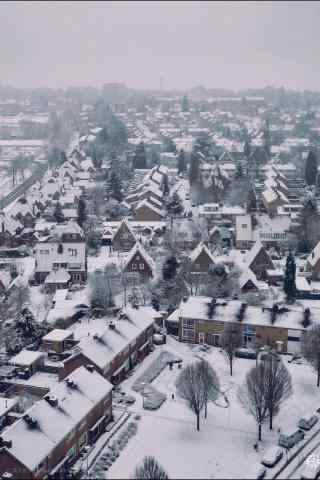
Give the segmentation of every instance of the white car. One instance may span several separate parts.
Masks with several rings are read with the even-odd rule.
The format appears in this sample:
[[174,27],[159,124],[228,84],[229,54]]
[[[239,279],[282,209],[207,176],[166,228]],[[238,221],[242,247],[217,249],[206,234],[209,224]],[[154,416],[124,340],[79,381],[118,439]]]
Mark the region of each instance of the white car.
[[315,454],[310,454],[307,458],[304,463],[303,469],[300,478],[304,480],[312,480],[317,478],[320,472],[320,456],[319,456]]
[[283,450],[277,446],[271,446],[265,453],[261,461],[262,464],[270,468],[274,467],[282,457],[283,455]]

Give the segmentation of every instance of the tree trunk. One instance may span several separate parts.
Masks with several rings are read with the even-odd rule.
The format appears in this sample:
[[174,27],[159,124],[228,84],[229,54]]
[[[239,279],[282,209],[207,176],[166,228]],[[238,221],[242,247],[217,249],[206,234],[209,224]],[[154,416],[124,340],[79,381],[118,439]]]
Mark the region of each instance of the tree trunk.
[[197,413],[197,431],[200,431],[200,413]]
[[207,417],[207,403],[208,403],[206,399],[205,406],[205,420]]
[[317,373],[317,387],[319,387],[320,385],[320,368],[319,366]]
[[230,374],[232,377],[233,373],[233,360],[234,359],[230,358]]
[[269,418],[269,429],[272,430],[273,426],[273,414],[272,410],[270,410],[269,415],[270,415]]
[[261,437],[262,429],[261,425],[259,422],[258,429],[258,441],[261,441]]

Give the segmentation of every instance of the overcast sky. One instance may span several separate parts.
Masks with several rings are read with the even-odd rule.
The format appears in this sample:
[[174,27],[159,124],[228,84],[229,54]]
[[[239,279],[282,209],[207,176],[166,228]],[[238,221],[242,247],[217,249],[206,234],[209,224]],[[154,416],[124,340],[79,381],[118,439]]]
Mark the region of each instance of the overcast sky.
[[122,82],[133,88],[159,88],[161,76],[164,88],[174,88],[187,89],[196,85],[203,85],[209,88],[230,88],[263,87],[268,85],[320,90],[320,3],[316,2],[179,2],[170,1],[90,2],[28,2],[0,1],[0,83],[24,87],[83,85],[99,86],[109,82]]

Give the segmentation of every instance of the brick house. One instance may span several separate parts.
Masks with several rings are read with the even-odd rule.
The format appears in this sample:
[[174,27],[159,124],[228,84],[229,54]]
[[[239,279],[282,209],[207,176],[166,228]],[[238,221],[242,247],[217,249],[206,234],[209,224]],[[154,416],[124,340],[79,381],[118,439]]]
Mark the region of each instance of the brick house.
[[215,261],[208,248],[205,244],[201,242],[190,255],[191,267],[191,271],[195,273],[200,273],[207,274],[210,266],[214,265]]
[[75,283],[84,282],[87,277],[87,261],[86,244],[83,231],[77,223],[71,222],[55,226],[48,237],[36,244],[35,249],[35,279],[37,283],[43,283],[48,275],[54,270],[65,269],[71,277],[71,283]]
[[[243,347],[252,347],[256,344],[263,345],[270,345],[277,349],[278,353],[296,353],[300,351],[300,340],[304,329],[301,324],[303,317],[303,310],[300,312],[296,310],[292,311],[280,308],[274,322],[271,321],[272,315],[271,309],[252,306],[247,306],[241,323],[243,334]],[[182,301],[177,311],[177,315],[175,319],[178,326],[179,338],[181,342],[200,343],[204,343],[215,346],[220,346],[220,338],[223,332],[224,325],[230,322],[239,322],[238,315],[241,306],[241,302],[236,300],[228,301],[221,301],[217,300],[212,318],[209,318],[209,305],[212,299],[208,297],[192,296],[188,299]]]
[[67,470],[78,457],[80,453],[87,444],[92,444],[100,434],[104,432],[106,424],[112,419],[112,385],[96,371],[88,367],[80,367],[55,387],[41,400],[35,403],[25,414],[2,433],[2,447],[0,451],[0,474],[6,479],[10,473],[16,480],[53,478],[60,479],[65,478]]
[[105,319],[97,319],[87,325],[81,325],[78,332],[74,330],[74,340],[79,342],[76,347],[72,356],[63,361],[63,368],[58,372],[60,380],[64,378],[76,368],[80,365],[93,364],[98,372],[114,384],[117,384],[123,380],[130,369],[143,359],[151,350],[153,343],[153,328],[156,312],[152,307],[140,307],[137,309],[129,307],[124,309],[119,317],[111,319],[107,325]]
[[129,251],[133,248],[137,241],[135,236],[130,226],[126,219],[123,219],[120,224],[118,228],[114,234],[112,240],[112,244],[113,250],[118,251]]
[[138,221],[162,221],[164,217],[165,216],[163,211],[159,208],[150,203],[148,200],[142,200],[142,201],[138,203],[135,209],[135,220]]
[[136,243],[129,253],[124,264],[123,268],[123,272],[128,273],[133,273],[137,274],[138,273],[145,278],[149,278],[153,277],[154,267],[154,263],[151,257],[147,253],[146,251],[140,243]]
[[265,248],[259,240],[253,245],[251,250],[247,253],[246,261],[247,267],[251,269],[256,276],[258,280],[263,280],[267,278],[267,270],[274,269],[274,265],[270,256]]

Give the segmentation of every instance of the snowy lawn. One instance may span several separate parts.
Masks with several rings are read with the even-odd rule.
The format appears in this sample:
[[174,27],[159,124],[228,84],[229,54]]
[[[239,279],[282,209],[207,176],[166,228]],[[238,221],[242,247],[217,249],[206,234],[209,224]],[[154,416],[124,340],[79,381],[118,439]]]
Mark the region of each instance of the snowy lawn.
[[[176,394],[175,381],[180,371],[176,364],[171,372],[167,366],[152,383],[155,388],[167,395],[167,399],[157,412],[147,412],[142,409],[142,399],[137,401],[131,410],[139,412],[142,416],[134,442],[130,442],[107,473],[107,478],[130,478],[136,465],[147,455],[154,455],[166,470],[171,478],[254,478],[261,458],[266,448],[278,441],[278,427],[284,432],[296,427],[300,417],[313,414],[320,406],[319,391],[315,384],[316,379],[313,370],[306,364],[287,364],[289,356],[284,356],[283,360],[291,372],[294,392],[283,407],[274,422],[274,429],[271,433],[266,424],[263,429],[262,440],[257,453],[253,447],[257,437],[257,429],[254,420],[244,412],[237,398],[237,390],[248,370],[256,364],[254,360],[237,359],[234,366],[234,376],[230,377],[228,366],[223,355],[218,348],[213,348],[207,353],[201,352],[199,347],[191,348],[168,337],[168,343],[163,348],[182,358],[184,364],[196,360],[198,356],[206,358],[215,369],[220,379],[221,391],[225,393],[230,403],[229,408],[221,395],[214,404],[209,405],[207,420],[201,419],[200,432],[196,432],[196,420],[194,415]],[[123,383],[128,388],[129,384]],[[134,383],[130,378],[130,384]]]

